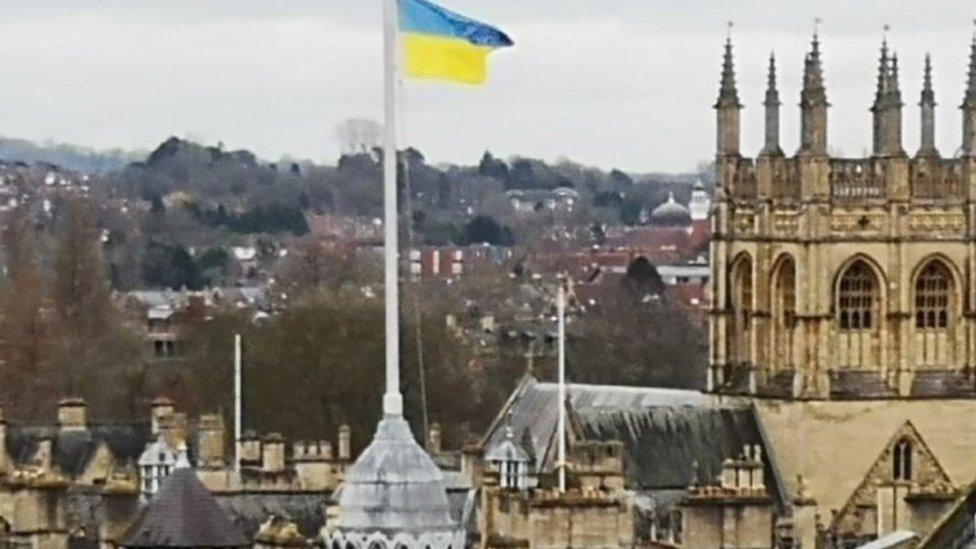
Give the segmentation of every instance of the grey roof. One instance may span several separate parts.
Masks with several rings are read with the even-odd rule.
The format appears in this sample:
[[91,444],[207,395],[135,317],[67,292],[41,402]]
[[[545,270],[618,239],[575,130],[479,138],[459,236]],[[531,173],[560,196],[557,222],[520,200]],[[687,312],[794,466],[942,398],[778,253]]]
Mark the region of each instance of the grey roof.
[[457,531],[457,524],[450,518],[448,498],[441,472],[428,455],[416,442],[406,421],[401,417],[390,416],[381,420],[373,440],[346,475],[339,499],[339,529],[347,533],[356,532],[369,533],[379,531],[388,534],[406,533],[416,535]]
[[919,549],[976,549],[976,507],[976,482],[966,487],[966,494],[940,521],[924,540],[918,545]]
[[66,475],[76,477],[84,472],[100,443],[105,443],[118,462],[123,463],[136,460],[150,437],[150,426],[148,422],[114,423],[89,425],[87,429],[63,431],[56,425],[26,425],[12,424],[8,425],[5,443],[8,455],[16,462],[23,463],[30,459],[36,451],[41,440],[51,439],[53,465]]
[[905,547],[907,543],[913,540],[917,540],[919,536],[913,532],[909,531],[895,531],[869,543],[859,546],[859,549],[891,549],[901,547]]
[[220,507],[192,469],[180,468],[167,477],[156,496],[152,499],[123,538],[122,547],[244,547],[249,545],[248,541]]
[[247,539],[253,539],[267,518],[273,515],[281,517],[295,524],[303,536],[310,538],[317,536],[325,524],[326,495],[322,493],[245,493],[215,494],[216,501],[230,517],[233,524],[237,526]]
[[[572,424],[584,440],[619,441],[623,444],[628,487],[636,491],[685,490],[695,477],[703,483],[713,481],[720,472],[723,460],[740,456],[744,445],[761,445],[766,456],[771,456],[752,407],[738,402],[723,402],[697,391],[670,389],[569,384],[567,390]],[[487,450],[505,441],[505,426],[511,424],[517,439],[527,451],[536,456],[535,469],[540,472],[552,469],[555,458],[553,452],[558,416],[558,384],[539,382],[528,376],[520,385],[482,442]],[[779,482],[769,458],[766,463],[767,483],[778,505],[784,505]]]
[[659,224],[681,224],[690,222],[691,218],[690,212],[687,207],[677,203],[674,198],[673,193],[670,193],[667,201],[653,209],[650,216],[652,223]]

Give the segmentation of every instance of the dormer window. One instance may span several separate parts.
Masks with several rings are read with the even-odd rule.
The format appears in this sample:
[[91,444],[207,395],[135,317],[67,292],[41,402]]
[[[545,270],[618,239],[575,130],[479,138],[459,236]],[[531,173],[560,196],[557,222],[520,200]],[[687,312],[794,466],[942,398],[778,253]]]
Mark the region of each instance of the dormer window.
[[500,487],[504,489],[511,489],[524,490],[529,488],[528,480],[530,459],[526,451],[515,443],[511,427],[506,427],[506,436],[504,440],[489,450],[485,457],[494,472],[498,473]]

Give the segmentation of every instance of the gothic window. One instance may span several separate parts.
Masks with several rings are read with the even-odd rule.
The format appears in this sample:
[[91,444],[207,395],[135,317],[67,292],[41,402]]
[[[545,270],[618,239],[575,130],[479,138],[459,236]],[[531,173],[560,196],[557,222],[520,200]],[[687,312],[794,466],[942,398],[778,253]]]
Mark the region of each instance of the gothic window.
[[750,333],[752,317],[753,289],[753,282],[752,261],[746,257],[737,262],[733,271],[733,290],[732,294],[733,304],[734,351],[733,355],[738,362],[749,362],[751,358],[751,340]]
[[871,267],[864,261],[859,260],[852,263],[842,275],[837,286],[835,301],[838,335],[835,357],[836,365],[841,368],[868,369],[880,368],[883,333],[881,329],[881,297],[882,286]]
[[774,318],[773,327],[774,333],[773,342],[775,347],[772,359],[774,367],[780,369],[790,369],[793,365],[793,349],[796,308],[796,282],[795,263],[790,257],[779,263],[774,279],[772,305]]
[[915,288],[915,324],[918,329],[947,329],[949,322],[949,317],[951,286],[951,280],[949,272],[941,262],[935,261],[927,266],[917,278]]
[[841,330],[868,330],[872,328],[877,320],[874,313],[878,288],[874,275],[868,265],[862,261],[856,261],[845,273],[840,282],[838,301],[838,319]]
[[914,342],[915,363],[917,367],[928,368],[944,368],[953,364],[955,359],[953,344],[954,339],[950,333],[954,323],[953,317],[955,290],[952,276],[946,264],[940,261],[932,261],[926,265],[915,280],[914,311],[914,323],[915,327]]
[[894,446],[893,465],[893,480],[906,481],[911,480],[912,476],[912,443],[906,439],[902,439]]

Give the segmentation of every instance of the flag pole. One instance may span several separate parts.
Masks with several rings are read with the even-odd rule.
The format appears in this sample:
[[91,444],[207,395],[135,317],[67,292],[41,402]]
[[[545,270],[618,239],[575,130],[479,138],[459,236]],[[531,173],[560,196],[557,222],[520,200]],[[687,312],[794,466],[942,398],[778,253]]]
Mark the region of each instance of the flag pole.
[[240,446],[242,435],[242,413],[243,409],[242,396],[242,337],[240,333],[234,335],[234,422],[235,464],[234,469],[239,472],[241,459],[240,452]]
[[384,146],[383,150],[384,200],[384,266],[386,365],[386,391],[383,401],[383,415],[401,417],[403,410],[402,397],[399,386],[399,306],[397,184],[397,119],[396,104],[398,0],[383,0],[384,12]]
[[564,494],[566,490],[566,393],[565,366],[565,311],[566,291],[562,280],[560,278],[558,287],[557,302],[558,324],[558,397],[559,403],[558,428],[559,432],[558,447],[558,469],[559,491]]

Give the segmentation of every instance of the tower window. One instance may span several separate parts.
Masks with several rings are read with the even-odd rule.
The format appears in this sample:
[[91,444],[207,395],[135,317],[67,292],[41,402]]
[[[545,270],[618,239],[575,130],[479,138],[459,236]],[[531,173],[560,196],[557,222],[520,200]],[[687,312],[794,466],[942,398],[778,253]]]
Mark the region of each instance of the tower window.
[[947,269],[942,263],[936,261],[928,265],[916,280],[915,291],[915,322],[916,328],[925,329],[944,329],[948,327],[951,289],[951,279]]
[[840,281],[838,300],[838,319],[841,330],[864,330],[871,329],[876,321],[874,317],[874,312],[877,290],[875,278],[869,267],[862,261],[858,261],[847,270]]
[[894,446],[893,465],[893,480],[906,481],[911,480],[912,476],[912,445],[910,441],[906,439],[902,439]]

